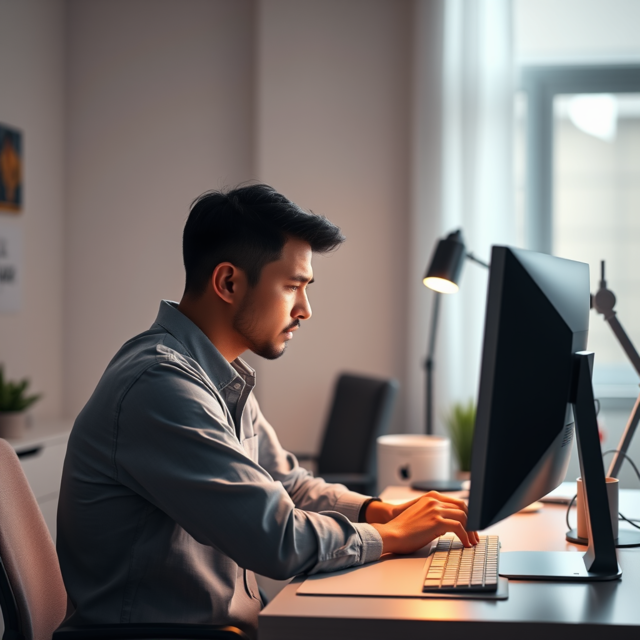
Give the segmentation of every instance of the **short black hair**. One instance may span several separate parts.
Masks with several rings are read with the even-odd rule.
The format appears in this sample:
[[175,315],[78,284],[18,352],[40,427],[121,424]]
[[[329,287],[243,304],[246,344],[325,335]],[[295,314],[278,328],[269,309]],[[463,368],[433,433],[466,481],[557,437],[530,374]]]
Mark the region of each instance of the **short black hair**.
[[202,294],[216,266],[222,262],[229,262],[244,271],[250,286],[257,286],[264,265],[280,259],[285,242],[290,237],[306,241],[314,252],[325,253],[337,248],[345,239],[339,228],[324,217],[304,210],[268,185],[259,183],[241,186],[231,190],[210,191],[199,196],[192,204],[183,235],[183,256],[186,273],[185,293]]

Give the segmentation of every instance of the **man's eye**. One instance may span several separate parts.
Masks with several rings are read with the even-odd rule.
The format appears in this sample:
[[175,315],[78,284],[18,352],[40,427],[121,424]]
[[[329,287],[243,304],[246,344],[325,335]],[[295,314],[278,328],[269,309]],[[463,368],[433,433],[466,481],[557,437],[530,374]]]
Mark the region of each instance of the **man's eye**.
[[293,292],[297,291],[299,288],[299,286],[295,285],[291,285],[287,287],[287,288]]

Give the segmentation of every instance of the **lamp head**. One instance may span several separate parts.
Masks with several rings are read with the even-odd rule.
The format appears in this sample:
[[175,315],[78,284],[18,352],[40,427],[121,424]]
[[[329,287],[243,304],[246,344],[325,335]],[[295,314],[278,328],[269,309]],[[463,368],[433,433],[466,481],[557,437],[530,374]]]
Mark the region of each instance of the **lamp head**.
[[466,251],[461,230],[456,230],[443,239],[439,241],[435,249],[423,281],[426,286],[440,293],[454,293],[458,291],[458,282],[463,264],[466,256]]

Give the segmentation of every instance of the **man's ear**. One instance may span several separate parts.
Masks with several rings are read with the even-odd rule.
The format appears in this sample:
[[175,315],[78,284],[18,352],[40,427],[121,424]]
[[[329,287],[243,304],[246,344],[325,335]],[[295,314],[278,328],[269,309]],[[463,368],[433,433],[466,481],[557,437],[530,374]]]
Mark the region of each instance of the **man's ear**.
[[245,277],[243,272],[231,263],[224,262],[217,265],[214,270],[211,279],[213,289],[216,294],[224,301],[231,304],[237,300],[243,287]]

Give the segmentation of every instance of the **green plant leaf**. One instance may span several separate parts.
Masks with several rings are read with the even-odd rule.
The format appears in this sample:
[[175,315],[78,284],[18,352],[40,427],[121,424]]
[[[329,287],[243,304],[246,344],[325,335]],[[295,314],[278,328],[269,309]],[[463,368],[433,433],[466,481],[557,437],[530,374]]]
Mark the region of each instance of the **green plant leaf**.
[[473,400],[470,400],[466,403],[455,403],[452,407],[449,413],[445,418],[445,424],[450,436],[453,448],[458,460],[459,466],[461,471],[469,471],[471,466],[471,456],[476,415],[476,408]]
[[0,365],[0,412],[5,412],[24,411],[42,397],[41,394],[25,395],[29,385],[29,381],[27,378],[17,382],[5,380],[3,365]]

